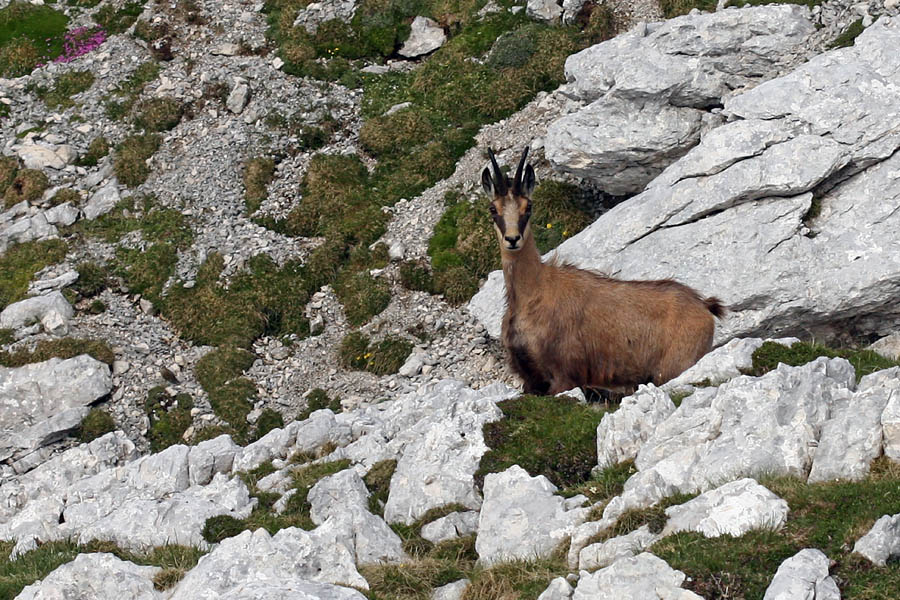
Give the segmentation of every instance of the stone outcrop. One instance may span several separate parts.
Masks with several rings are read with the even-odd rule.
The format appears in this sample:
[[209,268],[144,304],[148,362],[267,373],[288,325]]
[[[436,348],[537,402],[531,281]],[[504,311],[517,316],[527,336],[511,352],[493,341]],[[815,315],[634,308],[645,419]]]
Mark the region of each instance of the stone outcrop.
[[418,16],[412,22],[409,38],[404,43],[398,52],[402,56],[408,58],[416,58],[430,53],[442,46],[446,40],[446,35],[441,27],[434,21],[426,17]]
[[840,592],[836,583],[829,575],[829,558],[818,549],[804,549],[782,563],[779,567],[770,585],[765,592],[764,600],[792,600],[798,598],[813,598],[817,600],[841,600]]
[[74,560],[59,567],[42,580],[26,587],[15,599],[20,600],[49,600],[87,598],[95,600],[118,600],[124,598],[132,600],[161,600],[166,596],[154,588],[153,577],[162,569],[151,566],[139,566],[127,561],[122,560],[109,553],[88,553],[78,555]]
[[885,515],[878,519],[871,529],[855,543],[853,551],[863,556],[875,564],[883,567],[889,559],[900,557],[900,514],[895,515]]
[[[561,259],[628,279],[674,278],[708,295],[718,295],[730,308],[730,314],[717,325],[717,344],[737,336],[800,333],[826,339],[836,333],[890,333],[900,324],[896,290],[900,276],[900,250],[896,237],[900,215],[894,208],[900,200],[900,181],[893,175],[900,167],[900,135],[900,65],[894,51],[900,41],[900,20],[884,17],[863,32],[852,47],[823,53],[786,75],[724,100],[723,114],[731,121],[706,133],[698,145],[654,179],[642,193],[616,206],[556,250]],[[498,335],[503,303],[502,281],[494,275],[468,305],[492,335]]]
[[775,71],[777,65],[793,54],[814,29],[807,9],[798,6],[771,6],[745,10],[686,15],[660,23],[641,24],[629,32],[570,56],[566,61],[567,93],[589,104],[551,124],[546,137],[546,157],[558,168],[590,179],[612,195],[640,192],[656,175],[698,143],[707,118],[704,109],[721,104],[724,96]]

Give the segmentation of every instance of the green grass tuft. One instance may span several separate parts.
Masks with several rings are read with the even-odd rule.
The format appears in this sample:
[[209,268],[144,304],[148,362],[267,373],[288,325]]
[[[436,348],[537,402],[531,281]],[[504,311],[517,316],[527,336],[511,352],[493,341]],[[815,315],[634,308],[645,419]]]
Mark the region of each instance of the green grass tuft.
[[836,38],[827,46],[831,49],[847,47],[854,45],[856,38],[863,32],[864,28],[862,19],[858,19],[851,24]]
[[101,159],[108,155],[110,148],[109,140],[102,136],[98,136],[91,141],[85,154],[80,157],[76,162],[77,166],[88,167],[96,166]]
[[54,83],[53,89],[38,87],[36,90],[38,97],[46,103],[49,108],[65,108],[74,106],[74,101],[71,97],[89,89],[94,82],[94,75],[89,71],[72,71],[61,74]]
[[160,135],[144,133],[146,134],[133,135],[126,138],[117,146],[113,162],[114,172],[119,181],[129,187],[136,187],[145,182],[150,173],[150,168],[146,162],[158,149],[161,143]]
[[86,353],[99,361],[109,365],[116,359],[111,347],[104,341],[67,337],[53,340],[40,340],[33,351],[19,350],[15,352],[0,352],[0,365],[7,367],[17,367],[28,364],[46,361],[52,358],[69,359]]
[[94,21],[104,29],[111,35],[121,33],[128,29],[137,20],[138,16],[142,13],[144,2],[128,2],[123,7],[118,9],[111,3],[106,4],[99,9],[93,16]]
[[194,406],[192,397],[185,393],[177,394],[174,398],[169,396],[164,387],[158,386],[149,390],[144,404],[144,408],[150,422],[150,428],[146,436],[150,442],[152,452],[159,452],[173,445],[184,443],[183,437],[185,432],[192,424],[191,410]]
[[33,202],[41,198],[44,192],[49,186],[49,181],[46,175],[42,171],[34,169],[22,169],[17,171],[11,182],[6,188],[3,197],[4,206],[8,208],[23,201]]
[[335,413],[342,413],[342,407],[339,398],[331,399],[325,390],[319,388],[315,388],[306,396],[306,407],[297,417],[298,422],[307,419],[311,414],[317,410],[328,409]]
[[352,326],[360,326],[387,308],[391,298],[389,284],[383,279],[376,279],[367,272],[360,272],[352,274],[346,274],[338,278],[335,287],[335,292],[343,306],[348,323]]
[[88,414],[82,421],[80,425],[76,436],[81,443],[87,443],[117,429],[115,422],[110,414],[102,409],[94,408]]
[[162,303],[162,292],[166,283],[174,273],[177,260],[177,252],[173,246],[163,243],[157,243],[142,251],[137,249],[121,248],[116,249],[116,274],[122,277],[127,287],[131,293],[140,294],[152,302],[156,307]]
[[272,158],[256,157],[251,159],[245,164],[243,174],[243,181],[245,189],[245,201],[247,208],[247,214],[251,215],[257,211],[267,196],[267,186],[274,180],[275,162]]
[[397,460],[390,459],[380,461],[374,464],[363,478],[367,488],[370,492],[369,501],[369,509],[372,513],[383,517],[384,507],[388,498],[390,487],[390,482],[397,465]]
[[368,337],[358,331],[352,331],[343,338],[339,351],[339,357],[341,364],[347,368],[368,371],[380,376],[389,374],[396,373],[408,357],[414,345],[406,339],[391,335],[376,343],[370,343]]
[[184,113],[184,105],[172,97],[155,97],[140,102],[135,109],[134,124],[136,128],[151,132],[161,132],[173,129],[180,121]]
[[571,487],[589,480],[592,467],[596,465],[596,430],[604,412],[567,397],[522,396],[498,404],[505,416],[500,421],[486,424],[483,429],[485,442],[490,449],[482,458],[475,478],[480,488],[483,484],[485,475],[503,471],[516,463],[533,476],[543,475],[560,488]]
[[48,266],[60,262],[65,258],[68,248],[66,243],[61,240],[48,240],[39,242],[28,242],[15,245],[7,249],[0,257],[0,310],[13,303],[26,298],[28,286],[35,273]]
[[900,362],[888,359],[871,350],[846,348],[840,349],[830,348],[821,344],[805,342],[798,342],[789,347],[773,342],[766,342],[753,353],[753,366],[743,372],[748,375],[760,376],[774,369],[781,363],[792,366],[802,366],[820,357],[835,358],[839,357],[844,358],[852,364],[856,371],[857,382],[866,375],[876,371],[900,365]]
[[106,268],[94,262],[82,262],[76,266],[79,277],[70,287],[82,297],[89,298],[95,297],[108,287],[109,283],[109,276]]
[[63,48],[63,37],[69,20],[63,13],[46,6],[39,6],[19,0],[11,3],[0,11],[0,77],[18,77],[29,74],[38,63],[46,63],[62,54]]

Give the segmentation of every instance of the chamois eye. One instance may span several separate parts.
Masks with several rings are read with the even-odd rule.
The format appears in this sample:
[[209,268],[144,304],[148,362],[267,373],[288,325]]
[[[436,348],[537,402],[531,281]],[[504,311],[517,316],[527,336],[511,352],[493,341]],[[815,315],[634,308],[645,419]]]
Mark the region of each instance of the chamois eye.
[[498,211],[497,210],[496,206],[494,206],[493,204],[489,206],[489,210],[492,215],[496,215]]

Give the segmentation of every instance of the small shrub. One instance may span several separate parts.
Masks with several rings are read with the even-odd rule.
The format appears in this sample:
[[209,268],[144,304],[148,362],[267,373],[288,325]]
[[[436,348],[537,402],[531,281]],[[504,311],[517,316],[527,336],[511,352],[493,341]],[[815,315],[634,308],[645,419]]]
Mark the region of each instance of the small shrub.
[[340,276],[335,287],[335,293],[343,305],[345,314],[350,325],[355,326],[360,326],[387,308],[391,298],[389,285],[385,280],[372,277],[367,271],[348,275]]
[[150,442],[152,452],[159,452],[172,445],[184,442],[183,437],[185,432],[190,426],[192,422],[191,410],[194,406],[192,397],[188,394],[183,393],[171,398],[163,387],[158,386],[149,390],[144,407],[150,421],[150,428],[146,436]]
[[82,421],[79,427],[77,437],[81,443],[87,443],[104,435],[110,432],[115,431],[116,427],[115,422],[110,414],[100,409],[94,407]]
[[260,438],[275,429],[280,429],[284,427],[284,421],[282,415],[276,411],[270,408],[264,408],[256,423],[256,437]]
[[64,108],[74,106],[73,96],[88,90],[94,82],[94,75],[89,71],[71,71],[62,74],[57,78],[52,89],[38,88],[37,95],[51,108],[56,108],[60,107]]
[[158,97],[140,101],[135,110],[134,125],[139,129],[152,132],[161,132],[170,130],[178,124],[184,114],[184,106],[174,98],[168,97]]
[[17,172],[10,185],[7,187],[3,197],[5,207],[9,208],[18,203],[24,201],[32,202],[41,198],[42,194],[49,186],[49,180],[42,171],[34,169],[22,169]]
[[497,70],[522,67],[526,65],[537,50],[536,45],[535,33],[540,30],[537,26],[526,26],[502,35],[496,39],[487,58],[486,64],[492,68]]
[[397,461],[392,459],[390,460],[383,460],[374,464],[363,478],[367,488],[370,493],[369,500],[369,510],[376,515],[383,516],[383,512],[390,490],[390,482],[397,465]]
[[203,539],[212,544],[218,543],[230,537],[233,537],[239,534],[246,528],[241,520],[235,518],[229,515],[216,515],[218,516],[209,517],[205,522],[202,532]]
[[328,409],[335,413],[342,413],[342,407],[339,398],[331,399],[325,390],[318,388],[314,388],[306,397],[306,408],[298,415],[297,420],[302,421],[309,418],[310,415],[317,410]]
[[104,136],[98,136],[91,141],[85,154],[78,159],[76,163],[80,166],[87,167],[91,167],[96,166],[101,159],[109,154],[110,147],[109,142]]
[[105,341],[68,337],[52,340],[40,340],[33,351],[19,350],[13,353],[5,352],[0,352],[0,365],[7,367],[18,367],[28,364],[46,361],[52,358],[69,359],[86,353],[101,362],[111,365],[115,358],[113,351]]
[[69,203],[75,206],[79,205],[82,199],[81,195],[75,190],[71,188],[64,188],[59,190],[50,198],[50,206],[57,206],[68,202]]
[[428,269],[427,262],[423,260],[408,260],[401,263],[399,272],[401,283],[405,288],[415,291],[422,291],[430,293],[434,293],[435,286],[434,279],[430,270]]
[[140,294],[149,300],[157,307],[162,306],[162,291],[167,281],[174,273],[177,260],[177,253],[174,247],[168,244],[159,243],[152,245],[143,252],[137,249],[119,248],[116,252],[116,274],[122,277],[128,290],[134,294]]
[[196,364],[195,373],[198,381],[207,392],[213,390],[238,377],[245,371],[251,367],[256,358],[254,354],[243,349],[229,346],[221,346],[203,356]]
[[563,488],[580,484],[588,480],[592,469],[596,464],[596,430],[604,412],[566,397],[522,396],[499,404],[504,416],[502,420],[484,425],[485,443],[491,448],[482,458],[475,479],[481,487],[487,473],[500,472],[517,463],[533,476],[544,475],[557,486]]
[[114,172],[119,181],[129,187],[135,187],[145,182],[150,173],[150,169],[146,162],[157,150],[161,142],[160,137],[156,134],[143,134],[128,136],[117,147],[113,162]]
[[37,272],[50,265],[60,262],[65,258],[68,248],[66,243],[61,240],[47,240],[38,242],[27,242],[14,245],[8,248],[0,257],[0,310],[12,303],[24,299],[27,293],[29,283]]
[[256,157],[248,161],[244,168],[243,177],[243,181],[245,189],[245,201],[247,208],[247,214],[251,215],[257,211],[267,196],[267,186],[274,180],[275,166],[275,162],[272,158]]
[[109,284],[107,269],[93,262],[82,262],[76,267],[79,277],[71,287],[83,297],[87,298],[91,298],[100,294]]
[[106,4],[99,9],[93,16],[94,21],[110,34],[118,34],[123,32],[129,28],[137,19],[143,10],[143,2],[128,2],[122,8],[118,9],[112,4]]

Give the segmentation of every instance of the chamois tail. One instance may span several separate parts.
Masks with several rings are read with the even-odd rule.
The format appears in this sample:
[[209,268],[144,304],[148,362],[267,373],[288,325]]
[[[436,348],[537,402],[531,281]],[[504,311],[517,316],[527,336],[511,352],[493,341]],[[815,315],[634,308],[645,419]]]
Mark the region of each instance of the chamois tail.
[[709,311],[714,317],[718,318],[722,318],[726,313],[728,309],[718,298],[714,297],[710,297],[703,300],[704,303]]

